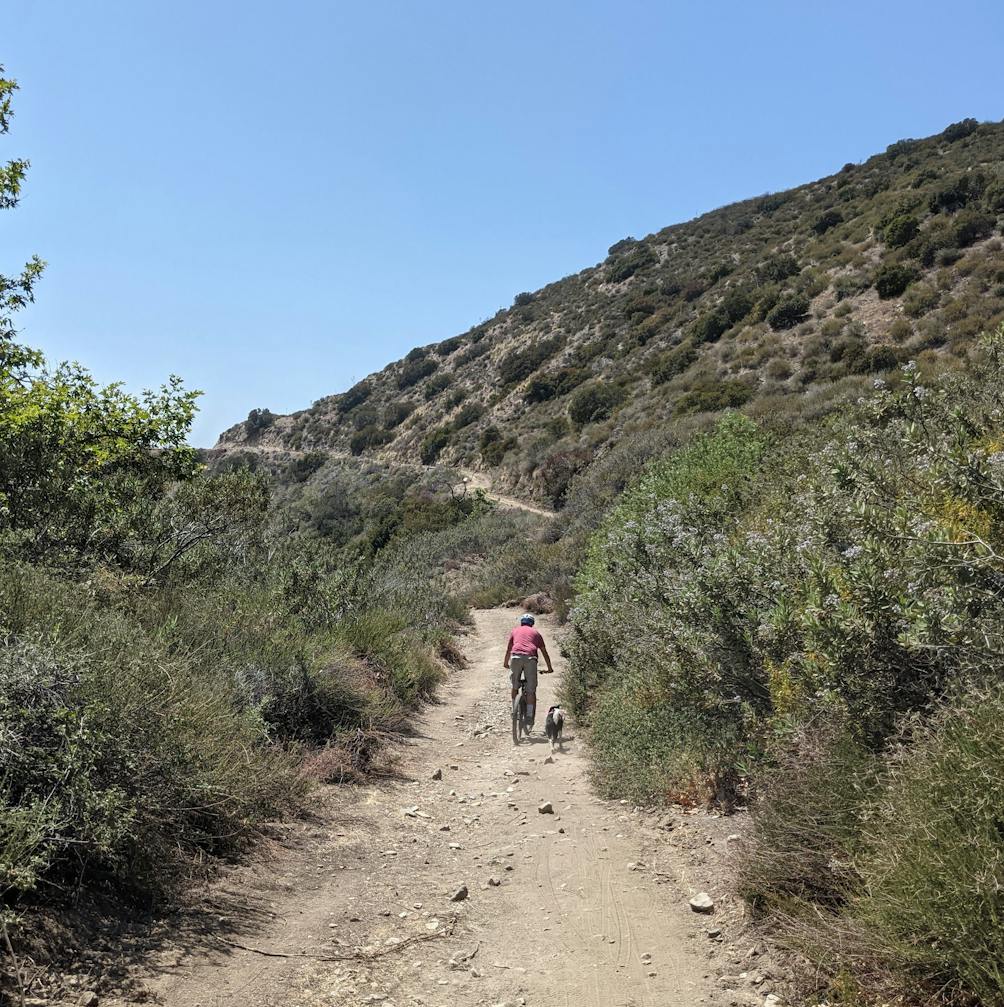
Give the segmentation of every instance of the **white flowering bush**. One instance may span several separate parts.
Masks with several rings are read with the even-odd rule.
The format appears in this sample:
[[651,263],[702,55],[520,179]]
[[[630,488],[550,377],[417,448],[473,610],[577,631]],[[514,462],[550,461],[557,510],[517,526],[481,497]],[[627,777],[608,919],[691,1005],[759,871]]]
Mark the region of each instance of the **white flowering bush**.
[[[1004,759],[994,717],[976,716],[973,696],[991,695],[1004,661],[1004,339],[1004,329],[981,343],[965,373],[926,375],[912,362],[821,429],[775,439],[741,416],[726,416],[715,430],[647,470],[594,534],[579,580],[566,701],[590,727],[600,779],[640,797],[710,799],[728,807],[747,787],[753,796],[753,829],[740,870],[740,889],[758,912],[800,947],[832,963],[819,975],[851,975],[878,962],[904,984],[916,979],[964,998],[1004,1004],[1001,970],[985,966],[987,946],[1004,946],[1001,805],[992,798]],[[949,865],[959,886],[977,884],[971,903],[953,895],[949,923],[938,897]]]

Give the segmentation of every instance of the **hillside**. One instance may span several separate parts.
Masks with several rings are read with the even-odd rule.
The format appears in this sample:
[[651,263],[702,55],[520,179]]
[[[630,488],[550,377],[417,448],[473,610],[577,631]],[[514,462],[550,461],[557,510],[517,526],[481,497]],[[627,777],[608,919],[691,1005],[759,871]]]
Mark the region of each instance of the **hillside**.
[[492,471],[495,480],[560,506],[572,476],[623,434],[658,427],[703,425],[702,416],[731,406],[772,419],[818,415],[907,359],[949,363],[964,355],[974,336],[1004,318],[1004,254],[999,236],[1004,203],[1004,124],[966,120],[924,140],[899,140],[882,153],[807,185],[730,205],[642,238],[616,241],[604,262],[531,293],[518,294],[512,307],[461,335],[420,348],[352,387],[286,417],[257,409],[221,436],[218,448],[339,452],[393,460],[438,462]]

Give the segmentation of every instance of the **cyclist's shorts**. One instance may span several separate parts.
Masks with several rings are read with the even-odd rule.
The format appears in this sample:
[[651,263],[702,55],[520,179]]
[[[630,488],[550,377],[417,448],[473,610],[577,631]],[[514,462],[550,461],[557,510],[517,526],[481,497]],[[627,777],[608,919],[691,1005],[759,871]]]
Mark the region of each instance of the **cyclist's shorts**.
[[512,688],[518,688],[521,674],[526,680],[526,692],[535,694],[537,690],[538,664],[537,657],[518,655],[512,655],[510,659],[510,673]]

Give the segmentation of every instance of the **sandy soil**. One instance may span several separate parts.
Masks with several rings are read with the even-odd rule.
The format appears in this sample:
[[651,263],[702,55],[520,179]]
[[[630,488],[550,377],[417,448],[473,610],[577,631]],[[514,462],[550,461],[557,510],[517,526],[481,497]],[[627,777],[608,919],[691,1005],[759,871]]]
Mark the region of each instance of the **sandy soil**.
[[[717,917],[696,915],[686,900],[699,890],[715,891],[720,858],[706,854],[726,842],[698,829],[689,832],[679,810],[657,821],[622,802],[599,800],[590,787],[583,744],[570,724],[562,751],[553,754],[541,733],[515,748],[510,737],[506,672],[500,667],[505,637],[516,615],[512,609],[475,612],[476,627],[465,642],[470,667],[455,674],[399,755],[400,776],[358,788],[322,788],[308,821],[296,823],[271,851],[215,884],[192,910],[166,918],[129,942],[132,982],[119,998],[103,991],[100,1004],[151,1001],[179,1007],[236,1007],[242,1005],[422,1004],[455,1007],[506,1004],[647,1007],[705,1002],[760,1002],[767,987],[737,1000],[734,990],[724,990],[714,958],[740,960],[715,939]],[[556,658],[558,675],[541,677],[539,731],[561,672],[555,629],[544,616],[539,624]],[[544,801],[553,802],[553,815],[537,811]],[[466,885],[467,898],[451,900]]]

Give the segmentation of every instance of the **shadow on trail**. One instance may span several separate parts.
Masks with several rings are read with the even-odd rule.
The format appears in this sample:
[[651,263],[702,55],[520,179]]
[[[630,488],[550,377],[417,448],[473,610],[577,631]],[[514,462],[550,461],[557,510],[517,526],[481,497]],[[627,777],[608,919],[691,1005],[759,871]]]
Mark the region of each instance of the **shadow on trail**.
[[[309,891],[308,885],[321,883],[303,868],[306,861],[317,857],[319,849],[328,859],[328,870],[358,871],[380,828],[372,819],[340,810],[336,817],[314,812],[303,813],[294,822],[270,825],[257,851],[244,862],[221,865],[198,886],[193,885],[175,906],[123,913],[121,906],[82,907],[61,921],[87,950],[83,951],[64,945],[50,959],[56,969],[72,963],[72,972],[89,974],[88,986],[104,998],[113,988],[144,999],[143,984],[130,977],[143,972],[149,978],[182,973],[194,960],[213,965],[243,952],[228,942],[254,944],[256,937],[286,920],[272,908],[289,900],[289,894]],[[403,774],[394,772],[394,779],[407,779]]]

